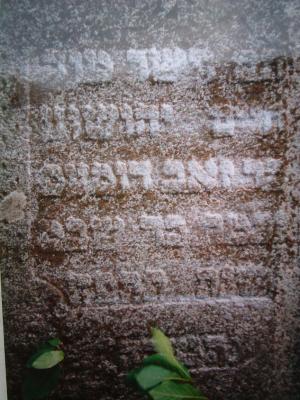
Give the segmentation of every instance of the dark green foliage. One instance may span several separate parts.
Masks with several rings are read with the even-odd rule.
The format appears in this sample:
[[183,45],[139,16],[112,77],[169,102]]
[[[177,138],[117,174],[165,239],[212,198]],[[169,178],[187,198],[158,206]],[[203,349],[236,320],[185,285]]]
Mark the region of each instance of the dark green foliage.
[[162,400],[189,399],[202,400],[206,400],[206,397],[203,396],[199,390],[194,387],[190,384],[183,384],[177,383],[173,381],[164,381],[149,392],[150,397],[154,400]]
[[62,342],[58,339],[51,339],[46,343],[40,346],[36,352],[30,357],[26,364],[27,369],[22,388],[23,400],[35,400],[44,399],[48,397],[58,384],[61,371],[61,366],[59,365],[64,358],[64,353],[61,349]]
[[61,369],[59,365],[56,365],[55,367],[45,370],[30,369],[26,373],[25,379],[23,385],[22,391],[24,400],[31,400],[44,399],[57,387],[59,380]]
[[143,368],[135,374],[136,381],[142,389],[146,391],[151,389],[156,386],[161,382],[167,379],[176,379],[174,378],[180,379],[180,376],[176,373],[157,365],[148,365]]
[[207,398],[196,388],[193,385],[192,379],[186,367],[176,359],[170,340],[165,336],[163,332],[156,328],[152,330],[152,339],[156,353],[144,359],[141,367],[132,371],[128,375],[128,379],[140,388],[142,392],[147,395],[149,399],[156,400],[207,400]]

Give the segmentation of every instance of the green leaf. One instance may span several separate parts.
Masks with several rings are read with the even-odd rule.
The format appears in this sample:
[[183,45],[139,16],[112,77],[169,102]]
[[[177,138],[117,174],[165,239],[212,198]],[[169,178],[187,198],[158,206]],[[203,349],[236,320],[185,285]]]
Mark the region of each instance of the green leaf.
[[158,353],[163,354],[167,357],[174,357],[174,353],[171,342],[167,336],[165,336],[163,332],[157,328],[152,328],[151,331],[152,335],[152,339],[154,347],[157,352]]
[[154,354],[147,357],[143,360],[143,364],[144,366],[151,365],[158,365],[170,370],[177,372],[182,376],[182,372],[184,371],[184,379],[191,381],[191,378],[188,369],[181,363],[177,360],[175,358],[176,364],[174,363],[174,359],[170,360],[164,355],[162,354]]
[[163,332],[156,328],[152,328],[151,333],[152,331],[152,339],[155,350],[164,358],[166,362],[173,366],[173,369],[176,369],[181,376],[186,379],[191,379],[189,372],[186,367],[183,366],[176,358],[170,340],[165,336]]
[[36,369],[47,369],[51,368],[61,362],[64,358],[64,352],[60,350],[50,350],[46,351],[45,351],[34,360],[32,364],[32,367]]
[[32,366],[33,362],[43,354],[46,352],[52,351],[53,349],[54,348],[50,345],[46,343],[46,344],[41,345],[38,350],[38,351],[33,354],[28,360],[25,367],[32,368]]
[[61,370],[58,365],[50,369],[44,370],[38,370],[32,369],[28,370],[22,387],[23,400],[37,400],[46,398],[56,387],[58,383],[60,375]]
[[149,394],[153,400],[207,400],[207,398],[198,390],[189,384],[182,384],[171,381],[166,381],[157,386],[150,391]]
[[53,338],[49,340],[48,341],[47,343],[52,346],[56,348],[57,347],[59,347],[62,343],[62,341],[58,338]]
[[176,373],[162,367],[154,365],[150,365],[141,369],[141,371],[136,374],[135,378],[138,384],[142,389],[147,391],[160,383],[166,379],[181,379],[181,377]]
[[132,370],[128,373],[126,378],[129,383],[133,383],[136,384],[136,376],[141,370],[141,368],[137,368]]
[[32,367],[33,362],[43,354],[47,352],[52,351],[62,344],[62,343],[59,338],[54,338],[49,340],[48,341],[48,342],[41,345],[39,347],[36,353],[33,354],[29,359],[26,364],[27,367],[30,368]]
[[168,360],[164,355],[160,354],[153,354],[143,359],[143,365],[160,365],[164,367],[168,368],[172,366],[168,361]]

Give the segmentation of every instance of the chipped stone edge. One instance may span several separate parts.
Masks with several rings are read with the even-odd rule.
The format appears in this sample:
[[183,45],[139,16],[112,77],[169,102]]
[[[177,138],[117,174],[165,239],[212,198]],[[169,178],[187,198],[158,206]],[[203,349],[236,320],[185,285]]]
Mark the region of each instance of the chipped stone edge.
[[26,206],[26,197],[24,193],[20,191],[13,191],[3,199],[0,205],[0,221],[4,220],[9,223],[13,223],[18,221],[24,219],[25,215],[24,210]]

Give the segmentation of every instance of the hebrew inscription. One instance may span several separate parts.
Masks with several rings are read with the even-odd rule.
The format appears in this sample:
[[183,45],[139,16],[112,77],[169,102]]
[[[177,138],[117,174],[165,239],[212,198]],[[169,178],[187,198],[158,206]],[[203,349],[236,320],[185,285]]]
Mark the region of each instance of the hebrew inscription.
[[[174,83],[187,76],[197,73],[206,80],[213,78],[217,75],[217,69],[213,62],[213,54],[209,49],[202,47],[191,47],[187,49],[176,47],[168,47],[162,48],[153,47],[149,48],[137,49],[131,48],[123,52],[107,51],[102,49],[96,50],[88,47],[82,51],[74,50],[48,50],[44,55],[30,59],[30,68],[26,70],[23,66],[27,78],[33,81],[49,84],[51,80],[57,83],[68,82],[69,85],[80,82],[84,79],[88,83],[112,81],[115,76],[125,69],[131,77],[142,82],[150,78],[156,82],[167,83]],[[236,66],[235,75],[236,79],[244,79],[248,81],[262,81],[274,79],[274,71],[271,65],[264,61],[257,66],[246,64],[243,68]]]
[[61,141],[62,138],[76,141],[84,139],[93,141],[98,140],[103,141],[115,138],[122,139],[144,137],[167,136],[188,135],[203,136],[204,131],[209,131],[214,138],[244,136],[246,130],[248,135],[264,136],[276,129],[282,129],[282,118],[278,112],[267,110],[252,109],[248,112],[237,109],[230,110],[229,115],[216,110],[209,110],[206,114],[197,108],[194,112],[197,121],[190,120],[186,121],[185,116],[181,109],[171,103],[163,103],[159,105],[140,103],[134,105],[126,104],[112,104],[102,103],[96,100],[92,101],[88,99],[85,103],[77,99],[70,100],[58,98],[49,103],[32,109],[30,121],[33,129],[45,142],[54,141]]
[[113,104],[106,104],[94,102],[90,102],[78,107],[75,103],[66,105],[63,103],[50,106],[43,106],[32,114],[32,120],[37,124],[40,130],[40,134],[49,140],[54,136],[53,132],[58,128],[59,132],[62,132],[73,140],[84,138],[88,140],[107,140],[118,133],[127,137],[136,136],[147,134],[151,136],[165,133],[171,125],[173,121],[173,108],[171,104],[163,104],[159,106],[153,105],[149,105],[141,103],[134,107],[128,104],[120,106]]
[[[43,13],[49,17],[32,18],[23,30],[30,33],[30,46],[17,30],[25,21],[18,19],[13,25],[7,5],[2,9],[8,20],[0,18],[7,33],[19,39],[14,45],[0,33],[1,72],[8,65],[10,73],[0,78],[0,212],[1,279],[3,284],[9,400],[19,400],[23,367],[32,350],[48,336],[62,338],[67,355],[60,390],[52,399],[93,400],[134,400],[140,398],[125,384],[124,376],[152,350],[148,328],[158,326],[170,337],[179,359],[187,365],[196,383],[210,399],[296,400],[299,389],[299,248],[299,57],[292,52],[297,15],[295,1],[235,4],[179,0],[135,2],[123,1],[82,4],[76,0],[72,6],[64,4],[60,15],[51,4],[45,5]],[[39,8],[19,0],[14,8],[33,17]],[[40,25],[44,27],[43,33],[36,36]],[[6,51],[1,43],[11,43]]]
[[164,192],[185,192],[190,193],[202,191],[209,189],[225,189],[232,190],[239,187],[252,188],[264,188],[276,184],[276,175],[279,171],[281,162],[272,158],[256,160],[252,159],[235,160],[223,158],[212,158],[202,162],[194,159],[184,162],[180,160],[169,159],[164,161],[157,160],[153,161],[148,159],[140,161],[133,160],[123,161],[119,160],[107,163],[94,161],[91,165],[82,162],[78,164],[71,163],[63,165],[49,163],[45,163],[37,174],[36,180],[41,193],[47,196],[60,196],[65,189],[79,193],[93,195],[100,195],[104,193],[116,194],[120,191],[133,191],[140,190],[144,191],[157,190]]
[[[32,187],[36,196],[36,214],[31,226],[31,251],[36,257],[31,272],[36,282],[63,307],[69,309],[94,309],[102,315],[106,306],[116,311],[120,306],[126,310],[150,306],[150,320],[158,304],[191,305],[199,308],[201,303],[226,308],[233,301],[241,307],[253,304],[266,312],[270,321],[273,317],[276,260],[271,256],[274,243],[279,243],[278,232],[285,232],[289,223],[288,212],[279,200],[286,177],[283,144],[286,139],[284,123],[287,116],[267,89],[273,73],[272,68],[234,68],[233,82],[246,82],[241,86],[246,100],[225,107],[197,101],[191,86],[186,89],[186,105],[181,99],[181,85],[178,90],[174,82],[180,82],[203,67],[193,50],[153,50],[129,50],[126,55],[129,74],[134,74],[136,95],[120,94],[118,87],[89,87],[51,94],[43,103],[30,106],[28,123],[34,146],[32,154]],[[183,336],[194,342],[198,351],[182,352],[189,365],[204,373],[219,368],[229,371],[258,361],[254,350],[243,357],[241,347],[246,344],[229,335],[221,322],[220,328],[197,336],[194,331]],[[262,86],[260,99],[251,100],[247,92],[253,80]],[[121,353],[128,344],[123,338],[120,350],[124,365],[128,365],[128,355]],[[214,94],[207,81],[201,92],[208,98]],[[235,84],[226,83],[224,90],[233,90]],[[186,340],[178,337],[175,342],[180,346]],[[149,75],[156,84],[148,84]],[[233,92],[232,96],[237,99],[240,94]],[[196,365],[200,354],[203,360]]]
[[[269,293],[271,283],[270,274],[263,267],[253,265],[225,266],[221,268],[185,268],[186,276],[184,283],[182,281],[182,275],[178,275],[172,267],[161,269],[146,269],[140,272],[121,270],[117,272],[119,266],[115,266],[109,271],[101,272],[101,266],[96,265],[93,275],[86,273],[79,273],[71,272],[66,275],[69,279],[65,280],[65,275],[55,275],[47,273],[44,266],[40,275],[46,281],[55,279],[57,285],[66,295],[72,306],[80,306],[81,302],[86,303],[94,302],[98,305],[115,304],[116,302],[122,304],[167,301],[178,301],[190,298],[200,299],[205,298],[217,298],[239,296],[246,298],[267,297]],[[78,296],[80,291],[80,299]]]
[[119,216],[111,217],[99,217],[93,214],[87,221],[76,217],[70,216],[63,220],[51,219],[40,220],[38,226],[39,232],[37,238],[37,243],[41,248],[53,251],[83,251],[90,245],[96,251],[100,251],[117,249],[130,241],[134,244],[135,234],[139,234],[139,242],[150,243],[157,247],[182,247],[188,244],[193,247],[201,245],[204,240],[206,244],[220,243],[241,244],[250,242],[255,244],[264,243],[272,236],[273,216],[270,212],[256,210],[249,213],[241,213],[230,211],[222,213],[194,210],[183,215],[174,214],[160,215],[140,214],[140,216],[130,215],[125,218]]

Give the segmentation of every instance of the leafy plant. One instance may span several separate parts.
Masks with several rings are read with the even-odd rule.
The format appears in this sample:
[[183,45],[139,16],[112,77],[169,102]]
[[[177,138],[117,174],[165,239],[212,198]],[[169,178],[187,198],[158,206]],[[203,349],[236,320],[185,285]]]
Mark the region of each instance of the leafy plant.
[[183,364],[176,359],[172,345],[167,336],[160,330],[156,328],[152,328],[152,339],[154,347],[157,353],[149,356],[143,360],[142,367],[135,369],[128,374],[128,380],[138,386],[141,391],[151,399],[156,400],[207,400],[200,390],[194,387],[192,379],[188,370]]
[[61,365],[60,365],[64,358],[64,352],[61,348],[63,343],[59,339],[53,338],[46,343],[40,346],[36,352],[30,357],[26,364],[27,370],[22,388],[23,400],[36,400],[43,399],[49,396],[51,392],[55,389],[59,381],[61,370]]

